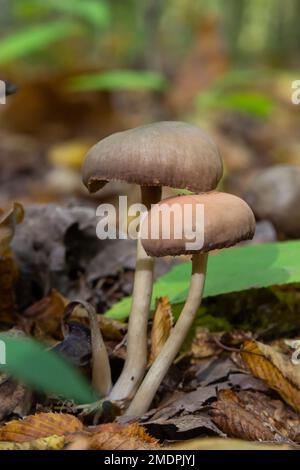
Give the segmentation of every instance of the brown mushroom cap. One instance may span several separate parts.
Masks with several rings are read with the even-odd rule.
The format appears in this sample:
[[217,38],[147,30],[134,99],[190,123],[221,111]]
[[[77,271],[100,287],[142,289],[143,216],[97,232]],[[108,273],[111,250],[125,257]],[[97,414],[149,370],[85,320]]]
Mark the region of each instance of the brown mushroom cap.
[[184,188],[196,192],[208,191],[215,189],[222,176],[223,169],[222,162],[218,149],[214,143],[202,130],[195,126],[181,122],[166,121],[152,124],[116,133],[102,140],[91,148],[83,165],[83,182],[88,188],[90,192],[95,192],[105,185],[108,181],[120,180],[145,186],[169,186],[175,188]]
[[[169,255],[174,256],[184,254],[192,254],[196,252],[207,252],[212,250],[231,246],[243,240],[251,239],[255,231],[255,219],[252,211],[246,202],[236,196],[230,194],[218,192],[211,192],[197,195],[179,196],[166,199],[153,206],[143,221],[141,229],[141,237],[143,246],[148,255],[157,257]],[[195,240],[196,226],[196,208],[198,204],[203,204],[204,208],[204,243],[201,249],[190,250],[185,246]],[[185,226],[183,230],[178,234],[174,234],[176,222],[181,228],[183,225],[182,221],[186,210],[186,205],[190,205],[193,216],[190,224]],[[164,204],[170,209],[173,205],[174,211],[172,217],[162,216],[161,208]],[[170,236],[167,240],[162,238],[163,226],[166,223],[170,225]],[[151,239],[151,228],[153,223],[154,225],[152,229],[157,229],[158,239]],[[198,230],[201,225],[197,224]]]

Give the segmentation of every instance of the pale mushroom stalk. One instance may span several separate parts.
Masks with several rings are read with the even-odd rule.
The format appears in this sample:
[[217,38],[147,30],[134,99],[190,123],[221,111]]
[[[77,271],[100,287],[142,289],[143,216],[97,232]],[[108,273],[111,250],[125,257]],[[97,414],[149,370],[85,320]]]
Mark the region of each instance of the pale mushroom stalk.
[[[147,360],[147,327],[152,293],[153,281],[154,259],[146,254],[139,237],[137,244],[137,254],[131,310],[129,320],[127,340],[127,354],[124,368],[109,397],[114,400],[128,399],[134,394],[143,378],[146,370]],[[161,198],[161,187],[154,187],[141,187],[142,199],[142,203],[150,210],[152,204],[157,203]]]
[[193,255],[192,264],[192,274],[190,287],[187,299],[181,314],[164,346],[152,365],[142,383],[129,407],[126,412],[126,415],[135,416],[139,416],[145,413],[149,408],[158,388],[179,351],[195,318],[198,309],[201,303],[205,281],[208,253],[197,253]]

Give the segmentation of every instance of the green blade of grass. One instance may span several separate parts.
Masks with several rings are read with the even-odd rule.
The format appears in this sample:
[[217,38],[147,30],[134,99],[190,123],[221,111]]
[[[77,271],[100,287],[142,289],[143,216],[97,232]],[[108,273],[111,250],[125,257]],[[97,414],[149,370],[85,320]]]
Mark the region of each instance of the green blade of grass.
[[30,27],[1,39],[0,56],[0,64],[2,64],[24,57],[32,53],[40,50],[61,39],[63,39],[78,31],[78,25],[73,21],[64,21],[62,20],[36,26]]
[[6,334],[0,334],[1,347],[0,370],[10,375],[35,390],[49,394],[57,395],[66,399],[71,399],[80,404],[89,403],[99,399],[82,375],[72,366],[53,351],[46,350],[41,344],[30,338],[14,338]]

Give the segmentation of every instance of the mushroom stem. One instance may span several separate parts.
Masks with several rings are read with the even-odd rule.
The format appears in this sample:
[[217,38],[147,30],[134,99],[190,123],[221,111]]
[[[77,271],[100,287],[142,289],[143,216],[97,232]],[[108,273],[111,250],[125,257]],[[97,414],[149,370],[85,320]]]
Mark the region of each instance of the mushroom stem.
[[193,255],[192,264],[192,275],[190,287],[186,302],[178,320],[171,332],[169,337],[162,349],[149,370],[138,391],[126,412],[126,415],[133,416],[139,416],[145,413],[149,408],[159,386],[180,349],[195,318],[198,309],[201,303],[205,280],[208,254],[200,254],[198,253]]
[[[114,400],[124,400],[132,397],[143,379],[146,370],[147,360],[147,329],[150,306],[152,294],[153,281],[154,259],[146,254],[139,237],[137,244],[137,254],[131,311],[129,319],[127,339],[127,354],[125,364],[122,373],[114,386],[109,397]],[[142,202],[149,210],[152,204],[159,202],[161,198],[161,187],[141,187],[142,198]]]
[[94,388],[102,397],[106,397],[110,393],[112,384],[111,377],[111,372],[108,354],[106,349],[98,322],[97,318],[97,314],[91,305],[90,308],[86,308],[88,313],[91,333],[92,357],[92,383]]

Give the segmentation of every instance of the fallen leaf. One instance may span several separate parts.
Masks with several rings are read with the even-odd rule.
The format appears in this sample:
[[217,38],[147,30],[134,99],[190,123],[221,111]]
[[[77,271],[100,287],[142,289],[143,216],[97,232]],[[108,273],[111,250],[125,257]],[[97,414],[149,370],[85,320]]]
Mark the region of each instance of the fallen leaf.
[[268,423],[282,435],[288,439],[297,443],[300,443],[300,423],[298,414],[290,407],[280,399],[274,399],[264,393],[251,390],[238,391],[238,397],[240,402],[246,410],[254,414]]
[[32,335],[38,339],[41,339],[49,336],[55,339],[62,339],[61,323],[63,318],[65,307],[69,301],[61,295],[55,288],[50,293],[50,294],[32,305],[25,310],[22,315],[22,323],[26,332]]
[[126,426],[114,423],[110,423],[97,426],[94,430],[89,442],[89,448],[93,450],[159,450],[160,446],[157,440],[153,438],[147,433],[143,427],[136,423],[133,423]]
[[156,357],[157,357],[168,338],[170,334],[173,322],[172,309],[168,297],[162,297],[158,299],[151,332],[151,349],[149,361],[149,364],[152,364]]
[[67,446],[65,450],[71,451],[78,450],[88,450],[89,444],[89,440],[87,436],[81,434],[73,437],[75,438],[71,440],[73,441]]
[[183,442],[176,443],[162,449],[166,451],[171,450],[175,451],[178,450],[209,450],[253,450],[292,450],[293,447],[283,444],[276,443],[272,444],[264,444],[256,442],[247,442],[242,440],[234,439],[208,438],[203,438],[199,439],[194,439]]
[[88,365],[90,362],[92,353],[91,342],[91,338],[90,329],[80,323],[76,321],[69,321],[67,324],[67,329],[65,326],[64,337],[63,341],[57,344],[53,349],[53,350],[61,355],[76,367],[80,367]]
[[28,413],[30,409],[32,402],[32,392],[23,385],[16,382],[11,378],[5,375],[1,375],[0,378],[0,420],[12,414],[17,414],[22,417]]
[[0,315],[1,321],[9,323],[13,320],[12,314],[15,312],[15,285],[17,280],[18,270],[10,245],[14,236],[16,225],[22,221],[24,216],[24,211],[22,205],[18,203],[13,203],[8,209],[0,209],[0,281],[1,279],[0,292],[1,301],[0,308]]
[[300,369],[299,365],[294,365],[289,357],[277,351],[272,347],[255,341],[246,341],[241,352],[242,357],[245,363],[253,375],[265,381],[270,388],[277,391],[284,400],[289,404],[300,414]]
[[194,414],[183,414],[167,419],[163,417],[143,423],[143,424],[152,436],[162,441],[166,440],[170,441],[175,440],[191,439],[197,436],[207,436],[216,435],[222,437],[227,437],[213,422],[207,412],[199,412]]
[[15,451],[20,450],[62,450],[64,446],[65,442],[64,436],[53,435],[45,438],[41,438],[34,440],[20,443],[16,442],[0,442],[0,450],[11,450]]
[[19,442],[26,442],[54,435],[61,436],[66,436],[72,433],[83,431],[83,424],[74,416],[68,414],[56,413],[41,413],[39,414],[29,416],[23,420],[14,420],[7,423],[4,426],[0,427],[0,441]]
[[16,225],[22,222],[24,217],[24,210],[22,205],[16,202],[14,202],[11,206],[5,209],[0,209],[0,252],[2,256],[6,254],[10,249],[10,244],[14,236]]
[[210,333],[208,329],[204,328],[197,328],[191,347],[192,361],[196,361],[199,359],[205,358],[218,355],[222,350],[217,344],[214,338],[216,337],[220,337],[220,334],[214,334]]
[[276,441],[283,439],[280,435],[276,433],[276,429],[273,428],[261,419],[245,409],[242,405],[236,393],[232,390],[226,389],[219,392],[217,402],[214,403],[211,408],[211,414],[213,422],[224,432],[230,437],[235,437],[250,441]]

